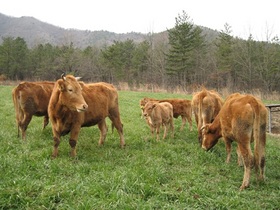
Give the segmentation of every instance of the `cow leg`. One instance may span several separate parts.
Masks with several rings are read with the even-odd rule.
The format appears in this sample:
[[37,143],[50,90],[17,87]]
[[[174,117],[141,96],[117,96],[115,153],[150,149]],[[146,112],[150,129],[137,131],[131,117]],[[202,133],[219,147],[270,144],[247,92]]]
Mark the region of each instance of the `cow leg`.
[[172,134],[172,138],[174,138],[174,127],[173,118],[171,118],[170,121],[170,127]]
[[157,135],[156,139],[158,142],[160,138],[159,137],[160,126],[159,122],[156,126],[156,137]]
[[154,134],[154,128],[152,123],[150,117],[145,117],[145,120],[150,129],[152,136],[153,138]]
[[76,150],[77,139],[71,139],[70,137],[69,142],[69,144],[71,148],[70,155],[71,157],[75,157],[77,155]]
[[166,124],[164,123],[163,122],[162,126],[164,130],[163,139],[165,139],[166,138],[167,128]]
[[54,136],[53,139],[54,143],[52,157],[55,158],[58,156],[58,147],[60,143],[60,138],[58,136]]
[[22,139],[25,140],[26,140],[26,131],[29,124],[32,118],[32,115],[30,114],[25,114],[23,120],[19,122],[19,126],[22,133]]
[[152,139],[154,136],[154,128],[151,124],[150,126],[150,130],[152,135]]
[[192,131],[192,120],[191,115],[186,116],[187,119],[189,124],[189,130]]
[[182,120],[182,124],[180,128],[180,131],[182,131],[186,123],[186,119],[187,121],[186,116],[181,115],[183,116],[181,116]]
[[[125,142],[123,132],[123,124],[121,122],[119,114],[113,114],[115,115],[110,115],[109,117],[116,128],[120,137],[120,144],[121,148],[124,148],[125,144]],[[120,113],[118,112],[112,112],[115,113]]]
[[49,122],[49,118],[47,114],[46,116],[45,114],[43,124],[43,129],[47,126]]
[[259,143],[257,144],[255,144],[254,150],[255,166],[256,174],[259,180],[263,181],[264,180],[265,162],[265,154],[266,136],[266,126],[264,125],[265,126],[261,126],[260,129]]
[[231,143],[232,143],[230,139],[225,138],[224,141],[225,139],[226,149],[227,154],[226,163],[229,163],[231,158]]
[[248,141],[244,140],[246,141],[241,140],[241,141],[239,144],[239,150],[242,156],[244,165],[244,175],[242,184],[240,188],[240,190],[242,190],[248,187],[249,187],[249,182],[250,178],[251,168],[252,167],[254,163],[253,161],[253,157],[252,152],[250,147],[250,143],[249,139]]
[[98,127],[100,131],[100,134],[99,143],[97,144],[102,145],[103,145],[106,138],[107,132],[108,130],[105,119],[104,119],[98,123]]
[[238,145],[236,149],[236,150],[238,158],[237,162],[238,164],[238,166],[243,166],[243,162],[241,154],[239,147]]
[[71,148],[70,155],[71,157],[75,157],[77,155],[76,151],[76,147],[79,134],[81,128],[80,124],[75,125],[77,126],[72,127],[72,129],[70,135],[69,144]]

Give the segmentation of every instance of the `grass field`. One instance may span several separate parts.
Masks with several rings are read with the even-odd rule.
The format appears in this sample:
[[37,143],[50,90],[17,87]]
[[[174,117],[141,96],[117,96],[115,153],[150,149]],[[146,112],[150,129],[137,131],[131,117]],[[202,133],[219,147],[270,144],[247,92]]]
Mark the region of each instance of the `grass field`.
[[69,152],[68,135],[63,137],[59,149],[59,156],[55,159],[51,159],[52,143],[51,125],[49,125],[42,131],[43,118],[34,117],[27,131],[27,142],[17,138],[17,129],[15,125],[15,117],[11,94],[12,86],[0,86],[1,105],[0,110],[0,138],[1,143],[0,152],[0,209],[143,209],[280,209],[280,137],[267,135],[266,160],[266,181],[258,184],[254,171],[252,174],[250,187],[243,191],[239,191],[243,176],[243,168],[237,166],[237,157],[233,151],[231,163],[225,164],[226,155],[224,142],[220,141],[211,151],[205,152],[198,146],[196,126],[194,126],[194,131],[190,132],[187,125],[184,130],[180,132],[181,119],[175,119],[175,139],[169,137],[165,140],[157,142],[152,138],[148,127],[140,116],[139,100],[146,96],[161,98],[187,98],[191,100],[191,96],[176,94],[119,91],[119,99],[121,116],[124,127],[125,140],[127,145],[125,149],[120,148],[118,134],[109,132],[104,146],[98,147],[99,132],[98,127],[82,128],[77,145],[77,159],[69,158]]

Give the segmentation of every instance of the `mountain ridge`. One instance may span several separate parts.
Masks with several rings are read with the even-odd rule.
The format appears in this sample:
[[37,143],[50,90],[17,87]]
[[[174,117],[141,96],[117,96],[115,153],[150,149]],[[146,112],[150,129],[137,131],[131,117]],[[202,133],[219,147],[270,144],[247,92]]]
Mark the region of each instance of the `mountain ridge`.
[[[65,45],[73,43],[74,47],[81,48],[85,48],[89,46],[95,46],[99,47],[105,45],[111,45],[115,41],[124,41],[128,39],[134,40],[137,43],[141,42],[147,39],[150,34],[145,34],[134,32],[124,33],[120,34],[103,30],[96,31],[73,29],[67,29],[44,22],[37,19],[29,16],[15,17],[10,16],[0,13],[0,44],[3,42],[2,38],[7,37],[20,37],[24,39],[30,48],[34,47],[39,44],[47,44],[47,43],[58,46]],[[212,39],[216,37],[218,32],[208,28],[202,27],[203,31],[208,37],[208,39]],[[163,32],[152,34],[156,36],[163,34],[167,39],[166,35],[167,31],[163,31]]]

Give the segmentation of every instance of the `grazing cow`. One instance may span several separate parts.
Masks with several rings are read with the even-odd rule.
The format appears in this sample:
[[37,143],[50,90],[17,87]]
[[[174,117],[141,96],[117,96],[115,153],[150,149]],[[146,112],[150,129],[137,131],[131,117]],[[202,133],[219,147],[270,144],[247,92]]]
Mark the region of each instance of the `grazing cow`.
[[223,101],[220,95],[215,91],[211,90],[207,90],[204,88],[203,90],[193,95],[193,98],[191,103],[197,125],[198,133],[198,140],[201,145],[202,138],[201,127],[208,123],[212,122],[219,112],[223,104]]
[[[232,141],[236,141],[238,145],[237,151],[239,156],[241,156],[244,164],[244,178],[240,190],[246,189],[249,185],[251,167],[255,166],[256,172],[260,171],[259,177],[260,181],[264,179],[265,155],[266,133],[267,114],[267,110],[261,101],[250,95],[233,94],[228,97],[219,113],[211,124],[207,124],[202,127],[203,133],[202,149],[208,150],[215,145],[220,137],[223,137],[225,141],[227,154],[227,162],[230,162],[231,146]],[[252,154],[250,143],[254,141],[254,157]]]
[[171,129],[172,135],[172,137],[174,137],[174,133],[173,114],[173,108],[171,104],[167,102],[163,102],[159,103],[159,102],[150,101],[146,103],[146,104],[143,111],[144,115],[144,116],[148,121],[151,126],[152,135],[155,127],[157,135],[157,142],[159,139],[159,132],[161,125],[163,126],[164,130],[163,140],[164,139],[165,139],[167,131],[167,128],[168,124]]
[[99,146],[103,144],[107,133],[107,128],[105,118],[109,117],[113,125],[117,130],[119,134],[121,147],[125,147],[125,143],[123,133],[123,127],[120,118],[118,99],[118,95],[117,91],[113,85],[105,83],[101,83],[85,84],[76,80],[75,76],[67,75],[56,81],[51,97],[48,109],[53,131],[54,149],[52,155],[53,157],[57,157],[58,153],[58,147],[60,143],[60,137],[69,133],[70,131],[70,136],[69,143],[71,147],[71,155],[72,157],[76,156],[76,146],[80,128],[85,126],[88,127],[98,124],[100,132]]
[[182,124],[180,128],[181,132],[182,131],[185,125],[187,120],[188,120],[189,126],[189,130],[192,131],[192,114],[191,101],[186,99],[163,99],[159,100],[145,97],[146,98],[141,99],[140,102],[140,107],[142,111],[142,116],[143,114],[143,109],[145,105],[148,101],[162,102],[166,102],[170,103],[173,107],[173,116],[174,118],[178,118],[180,115],[182,119]]
[[19,130],[21,130],[22,139],[26,140],[26,131],[29,124],[31,120],[33,115],[36,116],[44,116],[43,129],[47,125],[49,121],[48,112],[47,113],[49,100],[54,86],[54,82],[22,82],[12,90],[12,94],[13,100],[16,116],[16,121],[18,129],[18,137],[19,135]]

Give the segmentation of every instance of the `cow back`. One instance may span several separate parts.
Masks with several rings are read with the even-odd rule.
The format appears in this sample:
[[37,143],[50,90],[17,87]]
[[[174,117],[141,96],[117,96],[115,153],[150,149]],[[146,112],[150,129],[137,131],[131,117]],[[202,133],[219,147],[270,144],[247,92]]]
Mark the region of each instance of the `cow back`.
[[46,115],[49,101],[54,86],[54,82],[21,82],[13,91],[13,96],[17,102],[19,106],[23,112],[27,112],[33,115],[40,116]]
[[88,110],[84,113],[85,117],[83,126],[88,126],[97,124],[99,121],[111,115],[113,116],[117,115],[119,116],[118,94],[116,88],[112,85],[107,83],[102,82],[98,83],[85,84],[83,88],[83,96],[88,105]]

